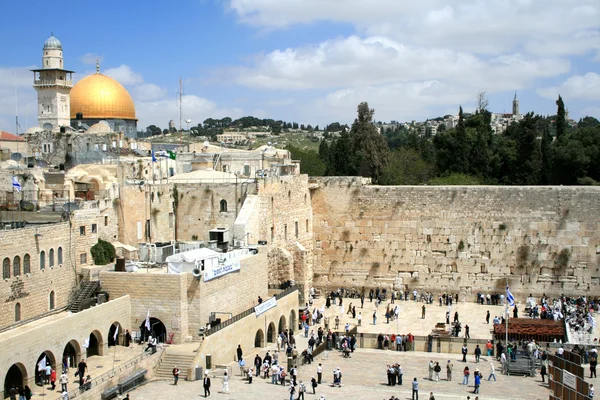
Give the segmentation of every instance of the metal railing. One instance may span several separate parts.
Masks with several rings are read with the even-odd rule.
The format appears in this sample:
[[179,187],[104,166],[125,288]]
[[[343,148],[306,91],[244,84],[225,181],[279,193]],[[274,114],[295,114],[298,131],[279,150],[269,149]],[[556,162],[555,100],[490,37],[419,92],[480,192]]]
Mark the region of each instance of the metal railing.
[[[242,312],[223,322],[211,327],[210,329],[205,332],[205,336],[209,336],[234,323],[254,313],[254,305],[253,307]],[[274,297],[278,300],[294,292],[298,291],[298,287],[294,286],[288,288],[277,294]]]
[[[125,362],[93,379],[90,384],[88,389],[84,390],[81,388],[75,389],[68,392],[68,399],[73,399],[101,391],[107,389],[100,386],[121,373],[135,366],[140,362],[147,358],[152,356],[154,354],[144,351],[143,353]],[[159,358],[161,358],[165,348],[161,348]],[[64,396],[60,395],[56,400],[62,400]]]

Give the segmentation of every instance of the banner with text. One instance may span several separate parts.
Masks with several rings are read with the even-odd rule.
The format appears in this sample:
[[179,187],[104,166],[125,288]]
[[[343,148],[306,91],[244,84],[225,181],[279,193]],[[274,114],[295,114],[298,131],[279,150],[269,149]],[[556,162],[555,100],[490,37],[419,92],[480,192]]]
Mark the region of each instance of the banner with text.
[[205,267],[204,276],[204,282],[214,279],[232,272],[239,271],[241,268],[239,260],[234,260],[232,261],[226,261],[224,264],[218,263],[208,268]]
[[259,304],[254,307],[255,313],[257,317],[270,309],[276,307],[277,303],[276,302],[276,297],[272,297],[272,298]]

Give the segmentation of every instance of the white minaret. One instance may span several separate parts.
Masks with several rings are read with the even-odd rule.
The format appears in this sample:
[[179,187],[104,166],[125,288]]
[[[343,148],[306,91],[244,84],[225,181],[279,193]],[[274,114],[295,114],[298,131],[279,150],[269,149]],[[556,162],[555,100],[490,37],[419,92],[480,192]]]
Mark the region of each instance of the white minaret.
[[44,43],[41,69],[32,70],[34,73],[34,87],[38,94],[38,124],[43,130],[59,131],[62,126],[70,126],[70,100],[69,93],[73,86],[72,79],[72,75],[74,71],[65,70],[63,64],[62,43],[52,35]]

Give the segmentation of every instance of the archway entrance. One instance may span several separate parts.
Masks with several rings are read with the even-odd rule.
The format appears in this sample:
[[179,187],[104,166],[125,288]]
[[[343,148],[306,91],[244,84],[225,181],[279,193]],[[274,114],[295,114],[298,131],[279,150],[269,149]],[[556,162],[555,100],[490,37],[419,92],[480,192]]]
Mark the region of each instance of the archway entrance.
[[[67,370],[71,368],[76,368],[81,358],[81,348],[79,344],[76,340],[70,340],[67,344],[64,349],[63,354],[63,361],[62,366],[63,370]],[[57,370],[57,375],[59,375],[61,371]]]
[[[121,324],[118,322],[114,322],[109,329],[107,342],[108,340],[108,347],[119,345],[119,340],[120,338],[123,334],[123,330]],[[118,328],[116,340],[115,339],[115,333],[117,329]]]
[[56,368],[56,361],[55,357],[52,352],[48,351],[44,351],[38,358],[34,367],[35,380],[37,385],[42,386],[43,384],[48,383],[45,378],[46,377],[45,370],[46,366],[49,366],[54,369]]
[[292,332],[297,330],[298,329],[297,326],[296,314],[294,310],[291,310],[289,320],[289,329],[293,331]]
[[28,377],[26,369],[24,365],[20,363],[16,363],[11,366],[8,370],[5,377],[4,384],[4,398],[8,397],[9,391],[13,386],[16,389],[26,386]]
[[275,342],[275,334],[276,336],[275,328],[275,324],[272,322],[271,322],[268,327],[267,334],[267,342],[271,343]]
[[88,348],[87,346],[86,355],[87,357],[96,356],[103,356],[103,342],[101,333],[96,330],[90,334]]
[[259,348],[264,347],[264,334],[262,330],[260,329],[256,332],[255,336],[254,347]]
[[154,338],[155,337],[156,337],[158,342],[162,343],[166,343],[167,341],[167,331],[165,325],[159,319],[155,318],[150,318],[150,325],[151,327],[150,332]]
[[278,333],[283,333],[287,328],[286,324],[286,320],[284,316],[282,315],[279,320],[278,327]]

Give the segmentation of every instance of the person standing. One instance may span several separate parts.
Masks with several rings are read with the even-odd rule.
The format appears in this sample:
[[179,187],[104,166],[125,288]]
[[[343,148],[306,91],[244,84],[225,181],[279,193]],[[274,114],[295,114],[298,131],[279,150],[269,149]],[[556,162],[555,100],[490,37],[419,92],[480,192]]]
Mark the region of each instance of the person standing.
[[60,377],[60,381],[62,389],[61,391],[64,392],[64,391],[68,391],[67,387],[68,381],[68,376],[65,370],[63,372]]
[[434,368],[434,378],[436,382],[439,382],[440,378],[441,367],[439,364],[439,362],[436,362]]
[[322,380],[322,365],[320,362],[317,367],[317,383],[320,384],[321,384]]
[[290,394],[290,400],[295,400],[294,397],[294,395],[296,391],[295,386],[292,384],[291,384],[288,390]]
[[489,324],[490,318],[490,312],[488,309],[486,316],[486,323]]
[[242,359],[243,355],[243,352],[240,344],[238,344],[238,346],[236,350],[237,355],[237,359],[238,361]]
[[418,400],[418,382],[416,377],[415,377],[412,383],[412,400]]
[[305,395],[306,389],[305,384],[301,381],[299,381],[298,390],[298,395],[297,400],[301,400],[299,399],[305,400],[304,393]]
[[52,369],[50,377],[50,382],[52,386],[52,390],[55,390],[56,384],[57,374],[55,369]]
[[377,310],[375,310],[373,314],[373,325],[376,325],[377,317]]
[[465,337],[466,339],[470,339],[470,327],[467,325],[465,325]]
[[481,381],[481,377],[479,372],[478,374],[477,371],[474,375],[474,385],[475,385],[473,394],[474,393],[477,394],[479,394],[479,390]]
[[317,381],[313,375],[311,378],[311,385],[313,392],[313,394],[316,394]]
[[490,381],[493,376],[494,380],[495,381],[496,381],[495,370],[494,364],[491,361],[490,366],[490,374],[488,378],[488,381]]
[[125,339],[125,347],[130,347],[132,341],[132,337],[130,332],[128,331],[130,330],[126,330]]
[[49,364],[48,363],[45,367],[45,383],[48,384],[50,383],[50,379],[52,371],[52,366]]
[[462,362],[466,362],[466,357],[468,352],[468,348],[467,348],[466,344],[462,347],[461,351],[463,358],[462,357]]
[[210,392],[211,380],[208,374],[208,372],[205,372],[204,378],[203,380],[204,396],[205,398],[209,396],[210,396]]
[[425,319],[426,311],[426,307],[424,304],[422,307],[422,319]]
[[256,371],[256,376],[258,377],[260,373],[261,368],[263,363],[261,358],[257,353],[256,356],[254,360],[254,364]]
[[86,363],[84,359],[83,359],[79,362],[78,367],[78,373],[80,387],[81,385],[82,387],[85,375],[85,374],[88,368]]
[[179,370],[177,366],[175,366],[172,372],[174,379],[174,385],[177,385],[179,377],[180,370]]
[[468,384],[469,377],[470,375],[470,371],[468,366],[465,366],[463,373],[464,377],[463,378],[463,385],[467,386]]
[[476,345],[476,348],[474,352],[475,358],[475,362],[478,363],[479,363],[480,360],[481,350],[479,346],[480,345]]
[[228,380],[229,382],[229,377],[226,371],[225,370],[223,378],[222,391],[224,393],[229,394],[229,385]]
[[429,380],[431,381],[433,380],[433,376],[435,364],[432,359],[429,363],[428,366],[428,370]]
[[594,385],[592,384],[589,385],[588,394],[589,398],[592,399],[594,398]]
[[589,361],[590,367],[590,378],[594,377],[595,379],[596,377],[597,361],[597,357],[595,352],[591,352],[592,356],[591,356]]
[[447,376],[447,381],[452,381],[452,375],[453,365],[449,359],[448,362],[446,366]]
[[545,381],[545,375],[547,374],[546,361],[547,360],[542,360],[541,362],[541,366],[540,373],[543,384]]

